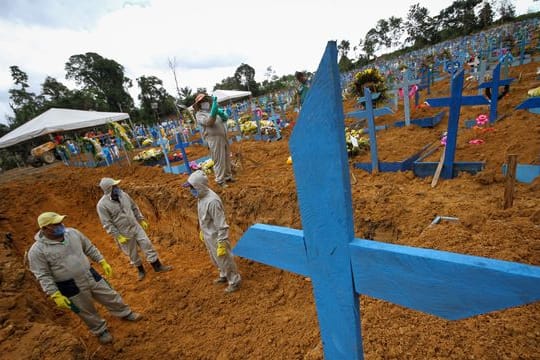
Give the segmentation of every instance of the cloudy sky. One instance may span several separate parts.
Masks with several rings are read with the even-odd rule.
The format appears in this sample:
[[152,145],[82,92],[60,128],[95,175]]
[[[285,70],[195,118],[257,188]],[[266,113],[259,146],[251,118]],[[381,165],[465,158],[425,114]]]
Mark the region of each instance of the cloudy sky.
[[[134,81],[131,95],[137,101],[138,89],[134,80],[142,75],[154,75],[163,80],[166,88],[172,94],[176,93],[172,74],[168,66],[168,59],[176,58],[179,85],[194,88],[205,87],[209,90],[224,78],[233,75],[236,68],[243,62],[255,68],[257,81],[263,81],[267,66],[272,66],[278,76],[289,74],[301,69],[315,70],[328,40],[349,40],[353,47],[379,19],[395,16],[404,18],[410,6],[417,3],[429,9],[432,16],[452,4],[453,0],[379,0],[366,7],[367,1],[351,0],[275,0],[269,1],[231,0],[227,1],[123,0],[0,0],[0,122],[7,123],[5,116],[10,113],[8,89],[13,85],[8,66],[17,65],[30,76],[31,91],[39,93],[41,84],[46,76],[51,76],[73,88],[75,84],[66,81],[64,66],[69,56],[89,52],[96,52],[104,57],[113,59],[125,67],[126,75]],[[529,8],[539,8],[534,0],[513,0],[518,14],[526,13]]]

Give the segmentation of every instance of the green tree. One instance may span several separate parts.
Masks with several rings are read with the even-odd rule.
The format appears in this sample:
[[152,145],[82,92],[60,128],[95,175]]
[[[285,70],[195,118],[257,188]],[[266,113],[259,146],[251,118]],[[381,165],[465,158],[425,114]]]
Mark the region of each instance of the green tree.
[[478,25],[480,29],[486,28],[492,24],[494,15],[491,5],[488,1],[486,1],[480,11],[479,16],[479,20]]
[[499,3],[498,12],[500,16],[500,21],[505,22],[514,19],[516,16],[516,12],[515,7],[513,4],[511,0],[500,0]]
[[406,41],[413,44],[414,47],[420,47],[431,43],[432,40],[435,36],[436,29],[433,18],[429,16],[429,12],[427,8],[419,6],[421,4],[414,4],[409,9],[407,16],[407,20],[405,23],[405,28],[408,35]]
[[350,42],[347,40],[342,40],[338,46],[337,47],[338,50],[341,58],[342,57],[344,56],[347,57],[348,53],[350,50]]
[[254,96],[258,96],[258,92],[259,84],[255,80],[255,69],[249,65],[243,63],[236,69],[234,77],[239,85],[240,83],[240,88],[243,90],[251,91]]
[[17,66],[10,66],[11,75],[15,86],[8,91],[10,100],[9,104],[14,114],[14,117],[8,117],[8,121],[12,129],[17,127],[25,123],[38,115],[41,107],[35,94],[28,91],[29,86],[28,83],[28,75]]
[[131,80],[124,75],[124,70],[123,66],[113,60],[105,58],[96,53],[88,52],[89,53],[75,55],[71,56],[65,65],[66,75],[66,79],[72,79],[85,90],[93,94],[98,102],[102,99],[107,105],[109,111],[128,111],[132,109],[134,105],[133,100],[126,89],[132,86]]
[[[155,76],[142,76],[136,79],[140,90],[139,98],[141,105],[141,115],[146,120],[155,119],[155,115],[162,116],[166,116],[176,114],[176,107],[174,98],[169,94],[163,86],[163,81]],[[154,110],[152,107],[153,103],[157,104],[157,108],[154,113]]]

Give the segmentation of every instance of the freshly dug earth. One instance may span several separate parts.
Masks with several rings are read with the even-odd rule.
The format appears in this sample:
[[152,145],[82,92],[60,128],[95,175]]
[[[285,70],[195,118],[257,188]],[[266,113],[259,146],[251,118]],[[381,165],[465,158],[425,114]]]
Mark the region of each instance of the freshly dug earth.
[[[181,186],[187,176],[164,174],[161,169],[137,165],[94,169],[65,167],[61,165],[34,171],[7,172],[0,176],[0,233],[12,233],[13,240],[0,245],[0,359],[321,359],[323,355],[311,282],[299,276],[241,258],[236,259],[244,281],[240,291],[227,295],[211,281],[218,275],[197,235],[196,200]],[[494,125],[495,132],[477,133],[463,126],[464,121],[488,112],[487,106],[463,107],[456,156],[457,161],[486,161],[486,170],[476,175],[461,174],[453,180],[440,180],[436,188],[430,188],[431,178],[417,179],[412,172],[369,174],[355,168],[352,189],[356,237],[540,265],[540,178],[529,184],[517,183],[513,208],[502,210],[505,181],[500,169],[508,154],[517,154],[519,164],[539,164],[540,144],[540,117],[525,111],[512,111],[514,107],[526,98],[526,91],[540,85],[535,74],[537,63],[511,69],[511,76],[522,78],[513,84],[509,94],[500,101],[499,113],[509,115]],[[362,337],[366,359],[540,359],[540,302],[459,321],[448,321],[361,295]],[[76,316],[56,309],[53,302],[44,295],[27,267],[25,255],[37,230],[36,218],[43,210],[67,214],[66,224],[84,232],[103,253],[114,269],[112,284],[135,310],[144,314],[145,319],[137,323],[127,323],[113,317],[100,307],[116,340],[112,345],[101,346]],[[238,181],[225,189],[215,189],[224,201],[233,244],[254,222],[301,228],[293,171],[285,162],[289,155],[287,130],[282,141],[272,143],[248,141],[233,144],[232,149],[237,159],[242,159],[236,175]],[[151,224],[149,234],[163,262],[175,266],[172,272],[161,274],[150,272],[144,281],[136,282],[136,272],[100,225],[95,208],[101,192],[97,185],[103,176],[122,179],[122,186],[137,202]],[[447,123],[447,117],[433,129],[393,128],[377,133],[381,161],[401,161],[428,144],[437,142]],[[428,226],[437,215],[458,217],[460,222]],[[432,96],[446,96],[449,91],[448,80],[435,85]],[[436,114],[440,109],[412,109],[412,118]],[[401,108],[396,114],[378,119],[379,124],[402,120],[403,112]],[[192,148],[191,158],[208,154],[205,147]],[[352,162],[369,162],[367,153],[353,158]],[[471,138],[483,138],[484,145],[468,145]],[[345,112],[354,110],[354,103],[346,101]],[[427,160],[439,161],[439,150]],[[466,93],[476,93],[471,84]]]

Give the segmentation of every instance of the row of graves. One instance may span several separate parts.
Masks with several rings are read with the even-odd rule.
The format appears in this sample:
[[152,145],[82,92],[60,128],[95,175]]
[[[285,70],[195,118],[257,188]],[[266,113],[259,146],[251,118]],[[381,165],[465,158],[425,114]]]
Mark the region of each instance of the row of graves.
[[[289,142],[303,230],[256,223],[245,232],[234,248],[234,253],[242,257],[311,278],[325,359],[363,359],[359,295],[365,295],[449,320],[457,320],[540,301],[540,267],[495,259],[355,238],[349,166],[344,137],[345,119],[337,59],[337,44],[332,40],[327,46]],[[374,107],[375,95],[367,85],[360,100],[363,108],[348,115],[360,119],[367,119],[372,159],[368,171],[395,171],[411,169],[419,176],[432,176],[439,170],[444,178],[450,179],[460,171],[478,172],[482,167],[481,163],[454,163],[455,144],[461,107],[479,104],[490,106],[490,115],[481,120],[493,124],[497,119],[497,104],[499,88],[511,84],[512,79],[501,78],[502,61],[498,61],[490,71],[492,77],[490,81],[479,81],[478,88],[491,88],[491,100],[483,95],[462,95],[466,70],[457,66],[447,75],[450,79],[450,97],[428,98],[429,106],[446,108],[449,113],[446,144],[439,164],[420,163],[411,159],[397,164],[380,163],[377,158],[375,117],[392,110],[387,107]],[[531,98],[529,106],[540,106],[539,98]],[[403,126],[416,126],[411,120]]]
[[[189,148],[195,146],[206,146],[206,142],[202,136],[202,128],[198,126],[192,113],[188,112],[182,122],[178,122],[168,129],[152,127],[140,127],[142,135],[141,143],[146,149],[142,150],[133,159],[139,161],[144,165],[151,166],[159,165],[163,167],[164,172],[175,174],[188,174],[197,169],[201,169],[207,172],[211,172],[214,164],[213,160],[208,156],[190,159],[188,155]],[[226,123],[227,133],[230,143],[247,140],[264,141],[277,141],[282,139],[281,130],[290,125],[285,116],[286,109],[293,104],[294,96],[294,91],[287,90],[267,96],[225,104],[221,107],[227,114],[229,118]]]
[[[346,84],[349,94],[356,95],[360,110],[347,113],[345,118],[354,119],[346,129],[346,146],[350,156],[364,150],[370,150],[371,159],[370,163],[354,163],[355,167],[371,172],[403,171],[412,170],[415,175],[422,177],[435,175],[435,184],[440,174],[448,180],[461,171],[475,173],[482,170],[485,164],[481,162],[455,163],[455,156],[460,110],[463,106],[485,105],[489,108],[488,114],[464,121],[465,128],[480,128],[484,131],[491,131],[494,123],[507,115],[498,116],[498,104],[510,90],[513,79],[508,77],[510,67],[522,65],[539,60],[540,40],[533,44],[533,35],[539,21],[534,19],[528,22],[504,26],[486,33],[481,33],[410,54],[390,63],[381,63],[369,68],[365,68],[354,75],[352,81]],[[389,162],[379,162],[376,132],[392,127],[417,126],[424,128],[435,128],[448,113],[448,126],[440,141],[428,144],[401,161]],[[517,180],[531,183],[540,173],[540,166],[529,164],[517,164]],[[445,79],[449,80],[449,98],[432,98],[431,89],[434,84]],[[404,119],[391,124],[375,125],[375,117],[390,114],[402,108]],[[518,106],[515,110],[526,109],[533,113],[540,113],[538,98],[532,97]],[[416,109],[427,108],[441,108],[434,116],[411,118],[412,106]],[[422,161],[439,149],[443,145],[439,163]],[[463,90],[477,87],[477,96],[463,96]],[[511,53],[519,49],[519,55],[515,57]],[[515,39],[513,46],[508,39]],[[501,171],[506,173],[506,164]],[[480,145],[483,140],[476,139]],[[344,82],[342,75],[341,80],[342,87]],[[419,98],[425,98],[421,104]],[[349,73],[345,79],[350,79]]]

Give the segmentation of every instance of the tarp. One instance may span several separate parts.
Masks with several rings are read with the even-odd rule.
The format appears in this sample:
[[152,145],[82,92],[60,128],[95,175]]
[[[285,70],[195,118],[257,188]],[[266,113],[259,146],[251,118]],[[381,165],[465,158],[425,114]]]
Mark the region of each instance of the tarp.
[[51,133],[61,132],[70,130],[79,129],[106,124],[110,122],[123,120],[130,118],[127,113],[89,111],[56,108],[52,108],[24,124],[0,138],[0,148],[4,148],[37,137]]
[[245,97],[251,96],[251,92],[250,91],[228,90],[216,90],[212,92],[212,95],[217,97],[219,103],[225,102],[225,101],[237,99]]

